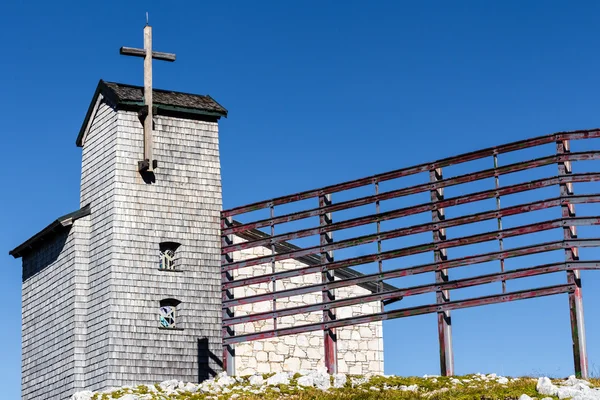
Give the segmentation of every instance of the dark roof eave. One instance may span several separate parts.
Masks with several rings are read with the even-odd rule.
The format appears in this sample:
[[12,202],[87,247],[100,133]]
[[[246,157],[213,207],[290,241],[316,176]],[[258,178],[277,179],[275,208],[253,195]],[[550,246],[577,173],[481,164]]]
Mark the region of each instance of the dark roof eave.
[[9,251],[9,254],[15,258],[19,258],[32,250],[43,241],[49,237],[69,227],[78,219],[91,214],[90,204],[74,212],[61,216],[39,232],[37,233],[20,245]]
[[[227,113],[216,112],[212,111],[202,110],[177,106],[155,103],[153,109],[158,110],[159,114],[163,110],[176,113],[180,113],[183,115],[189,115],[191,114],[196,115],[218,117],[227,117]],[[122,101],[118,104],[128,106],[138,107],[140,108],[144,106],[144,102],[128,101]]]
[[[77,137],[76,144],[78,147],[82,147],[84,138],[89,124],[90,118],[93,118],[96,103],[100,94],[110,101],[118,110],[120,106],[126,108],[139,108],[144,105],[142,101],[126,100],[120,98],[109,85],[118,85],[125,87],[143,89],[132,85],[108,83],[101,79],[98,84]],[[157,114],[167,113],[170,115],[180,116],[190,118],[195,118],[210,117],[218,120],[221,117],[227,117],[228,111],[209,95],[204,95],[200,97],[209,98],[221,111],[212,111],[194,107],[176,106],[158,102],[153,105],[157,107]],[[172,93],[189,96],[201,96],[180,92],[174,92],[158,89],[153,89],[153,92]]]

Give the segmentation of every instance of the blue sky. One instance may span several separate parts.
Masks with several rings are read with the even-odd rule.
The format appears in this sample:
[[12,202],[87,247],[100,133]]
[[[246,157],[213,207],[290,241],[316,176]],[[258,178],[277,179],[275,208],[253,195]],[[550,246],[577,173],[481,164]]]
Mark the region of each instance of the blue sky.
[[[402,2],[192,2],[45,2],[3,4],[0,19],[0,43],[5,56],[0,66],[3,160],[0,177],[5,186],[1,202],[0,248],[4,249],[0,301],[4,305],[3,358],[0,368],[6,398],[18,398],[20,382],[20,261],[7,256],[10,250],[59,216],[78,208],[81,152],[74,141],[99,78],[141,85],[142,60],[118,56],[119,46],[141,46],[145,12],[149,10],[156,50],[177,53],[177,63],[154,63],[154,87],[211,95],[231,112],[220,128],[224,202],[226,208],[415,164],[510,141],[565,130],[591,128],[599,125],[597,17],[600,4],[593,2],[518,1]],[[454,312],[455,361],[457,373],[483,372],[568,375],[572,370],[566,296],[560,296]],[[386,373],[409,375],[438,373],[435,316],[423,316],[386,323]],[[590,368],[600,376],[600,316],[593,307],[600,297],[594,290],[600,279],[592,273],[583,273]]]

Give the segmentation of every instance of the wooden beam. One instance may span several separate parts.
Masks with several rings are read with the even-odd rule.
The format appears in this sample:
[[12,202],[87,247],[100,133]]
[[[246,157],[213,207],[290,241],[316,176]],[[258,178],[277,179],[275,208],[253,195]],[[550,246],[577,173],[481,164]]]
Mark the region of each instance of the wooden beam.
[[[120,47],[120,55],[126,55],[139,57],[144,58],[146,55],[146,50],[142,49],[127,47]],[[152,58],[165,61],[174,62],[176,59],[176,55],[172,53],[168,53],[162,52],[152,51]]]

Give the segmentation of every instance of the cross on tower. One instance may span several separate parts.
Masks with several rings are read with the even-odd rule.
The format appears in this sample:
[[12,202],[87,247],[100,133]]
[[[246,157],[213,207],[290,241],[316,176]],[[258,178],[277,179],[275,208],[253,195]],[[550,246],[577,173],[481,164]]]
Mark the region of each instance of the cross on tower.
[[152,27],[147,24],[144,28],[144,49],[125,47],[120,47],[120,54],[129,56],[144,57],[144,107],[141,112],[144,126],[144,160],[138,162],[139,172],[152,172],[156,165],[156,160],[153,159],[152,148],[153,150],[153,115],[152,82],[152,58],[172,62],[176,60],[176,55],[172,53],[157,52],[152,50]]

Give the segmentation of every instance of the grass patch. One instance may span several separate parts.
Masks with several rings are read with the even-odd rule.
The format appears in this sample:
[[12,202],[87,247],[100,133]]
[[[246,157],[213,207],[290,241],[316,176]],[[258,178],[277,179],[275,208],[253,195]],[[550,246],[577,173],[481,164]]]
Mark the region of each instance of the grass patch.
[[[526,377],[518,379],[486,377],[482,375],[471,375],[452,377],[388,377],[374,376],[370,378],[349,375],[345,386],[341,388],[332,388],[325,392],[313,387],[301,387],[296,384],[300,375],[296,374],[290,380],[290,384],[265,387],[259,392],[260,387],[249,385],[249,378],[245,377],[216,393],[207,393],[200,391],[193,393],[178,393],[168,394],[157,385],[149,386],[142,385],[135,388],[120,389],[110,393],[94,394],[93,400],[118,399],[129,393],[150,400],[257,400],[261,399],[272,400],[278,399],[301,400],[348,400],[352,399],[363,400],[413,399],[436,400],[518,400],[521,395],[525,394],[531,397],[540,399],[547,396],[540,395],[536,390],[537,379]],[[600,385],[600,379],[589,379],[594,388]]]

